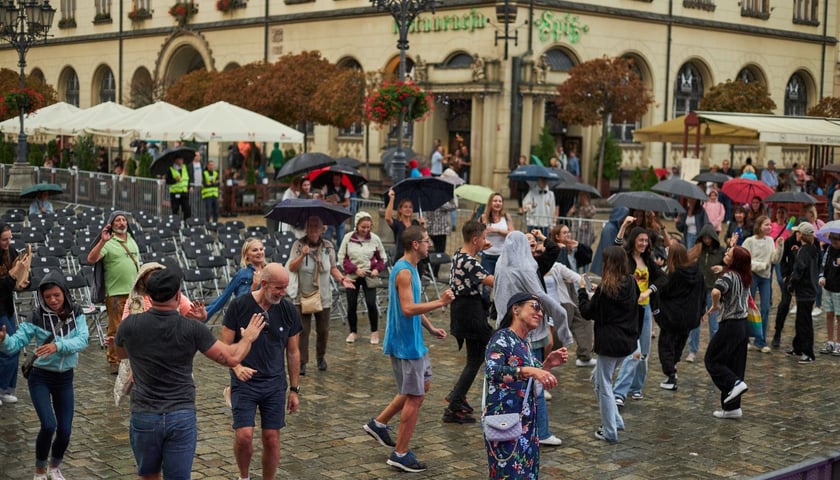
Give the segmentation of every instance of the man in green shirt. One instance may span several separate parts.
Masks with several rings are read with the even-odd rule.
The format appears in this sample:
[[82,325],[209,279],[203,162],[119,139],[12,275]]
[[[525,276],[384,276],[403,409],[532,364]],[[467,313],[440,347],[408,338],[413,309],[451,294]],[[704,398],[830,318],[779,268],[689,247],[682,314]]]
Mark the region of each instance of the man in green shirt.
[[[138,247],[128,226],[127,213],[122,211],[114,211],[102,231],[99,239],[88,254],[88,262],[93,264],[102,260],[105,274],[105,302],[108,319],[107,336],[115,335],[123,314],[125,303],[134,284],[139,268],[140,256]],[[118,372],[119,360],[112,345],[107,348],[107,358],[112,375]]]

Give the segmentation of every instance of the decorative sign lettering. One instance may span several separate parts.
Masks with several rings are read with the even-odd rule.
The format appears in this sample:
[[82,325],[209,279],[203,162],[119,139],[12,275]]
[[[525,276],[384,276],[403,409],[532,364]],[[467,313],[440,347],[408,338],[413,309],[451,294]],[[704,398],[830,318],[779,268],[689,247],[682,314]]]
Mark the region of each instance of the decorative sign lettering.
[[[452,31],[463,31],[472,32],[478,29],[483,29],[488,22],[487,16],[473,8],[469,13],[445,15],[423,15],[419,16],[414,20],[409,28],[409,33],[428,33]],[[399,34],[398,24],[394,23],[393,34]]]
[[580,24],[578,16],[567,13],[555,15],[548,11],[544,11],[535,21],[534,27],[537,31],[538,37],[541,43],[555,42],[559,42],[566,38],[569,43],[576,44],[580,39],[581,34],[589,33],[589,26]]

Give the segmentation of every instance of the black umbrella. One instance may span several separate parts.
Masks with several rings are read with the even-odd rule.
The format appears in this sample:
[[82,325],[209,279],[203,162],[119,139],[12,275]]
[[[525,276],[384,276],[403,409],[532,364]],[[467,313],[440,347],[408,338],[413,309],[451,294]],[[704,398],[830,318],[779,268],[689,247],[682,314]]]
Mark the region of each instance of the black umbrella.
[[647,191],[631,191],[618,193],[609,198],[608,202],[615,206],[623,206],[633,210],[640,210],[660,212],[677,213],[685,213],[685,209],[675,200],[653,192]]
[[177,158],[181,158],[186,162],[191,162],[195,156],[196,150],[192,148],[183,146],[171,148],[160,153],[150,166],[151,173],[156,176],[164,176]]
[[325,225],[336,225],[351,217],[352,213],[346,208],[333,204],[327,203],[320,199],[287,199],[277,203],[265,217],[279,221],[300,228],[306,225],[307,219],[314,216],[321,219]]
[[398,205],[400,201],[407,198],[411,201],[415,209],[421,211],[431,211],[435,210],[454,198],[454,188],[453,184],[435,177],[419,177],[415,178],[408,178],[396,184],[392,187],[395,193],[394,205]]
[[[537,181],[540,179],[547,179],[549,182],[562,180],[559,174],[551,169],[537,165],[530,164],[528,165],[523,165],[518,167],[508,175],[509,179],[517,181]],[[576,177],[573,181],[577,181]]]
[[658,182],[650,189],[654,191],[683,197],[692,198],[703,201],[708,201],[708,196],[697,185],[688,181],[678,178],[673,178]]
[[63,193],[63,189],[60,185],[48,183],[41,183],[37,184],[31,185],[22,190],[20,194],[20,198],[34,199],[39,192],[47,192],[50,196],[59,194]]
[[764,198],[764,203],[788,203],[811,204],[816,204],[817,200],[812,196],[804,192],[798,191],[785,191],[783,192],[776,192]]
[[276,175],[277,178],[285,177],[307,172],[319,168],[335,164],[336,160],[326,154],[318,152],[306,152],[295,156],[284,164]]
[[343,157],[336,158],[336,164],[348,167],[355,169],[357,169],[363,164],[360,160],[350,157],[345,156]]
[[705,172],[699,174],[692,178],[693,181],[701,182],[705,182],[724,183],[732,179],[732,177],[728,175],[718,172]]
[[561,181],[552,187],[553,190],[568,191],[575,191],[588,193],[595,196],[600,198],[601,196],[600,192],[594,187],[588,184],[583,183],[579,182],[569,182]]
[[346,176],[353,185],[354,191],[359,189],[369,181],[357,170],[353,168],[336,164],[325,168],[312,179],[312,188],[321,188],[325,185],[332,182],[332,178],[334,174],[341,174]]

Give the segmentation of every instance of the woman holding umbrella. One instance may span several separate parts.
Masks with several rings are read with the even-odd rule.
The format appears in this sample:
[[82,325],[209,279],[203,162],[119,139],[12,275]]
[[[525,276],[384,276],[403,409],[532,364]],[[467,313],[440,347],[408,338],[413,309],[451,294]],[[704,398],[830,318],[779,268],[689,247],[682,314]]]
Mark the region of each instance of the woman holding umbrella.
[[53,214],[54,210],[52,205],[49,199],[49,192],[43,190],[36,193],[35,199],[31,203],[29,209],[29,215],[42,214]]
[[394,260],[400,259],[403,255],[403,247],[400,239],[405,229],[413,225],[424,225],[425,221],[420,217],[419,221],[413,218],[414,213],[412,201],[408,199],[401,200],[398,205],[396,218],[394,218],[394,209],[395,193],[392,187],[388,192],[389,200],[384,215],[385,221],[390,227],[393,233],[396,246],[396,254]]

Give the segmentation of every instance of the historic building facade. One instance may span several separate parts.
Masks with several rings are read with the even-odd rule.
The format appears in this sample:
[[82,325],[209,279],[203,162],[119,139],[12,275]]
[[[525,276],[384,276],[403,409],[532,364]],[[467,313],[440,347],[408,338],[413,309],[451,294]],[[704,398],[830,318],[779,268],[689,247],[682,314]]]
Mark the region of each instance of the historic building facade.
[[[436,137],[451,147],[458,137],[468,145],[473,161],[473,182],[505,188],[505,175],[519,153],[527,153],[545,123],[567,150],[577,149],[587,174],[596,151],[600,128],[561,124],[554,115],[553,94],[574,64],[604,55],[632,57],[657,102],[639,122],[614,126],[613,131],[622,141],[625,167],[668,164],[680,155],[663,144],[632,144],[632,129],[668,120],[695,108],[703,93],[716,84],[735,77],[766,83],[778,108],[776,114],[801,115],[823,96],[838,95],[837,1],[799,0],[772,3],[768,0],[629,0],[509,2],[516,18],[496,16],[506,2],[447,0],[443,6],[419,16],[409,33],[408,70],[413,79],[434,94],[435,108],[429,119],[413,126],[413,148],[426,155]],[[274,61],[283,54],[317,49],[329,60],[364,70],[370,83],[394,75],[398,68],[397,32],[389,13],[379,13],[366,0],[132,0],[60,0],[51,39],[29,51],[27,71],[56,86],[60,99],[84,108],[110,99],[133,107],[149,103],[179,76],[196,69],[224,70],[255,61]],[[308,140],[314,150],[378,161],[379,147],[387,142],[388,131],[362,126],[345,130],[315,125]],[[11,49],[0,50],[4,64],[13,69],[17,59]],[[708,147],[702,153],[707,163],[721,152]],[[784,162],[797,157],[795,152],[774,151]]]

